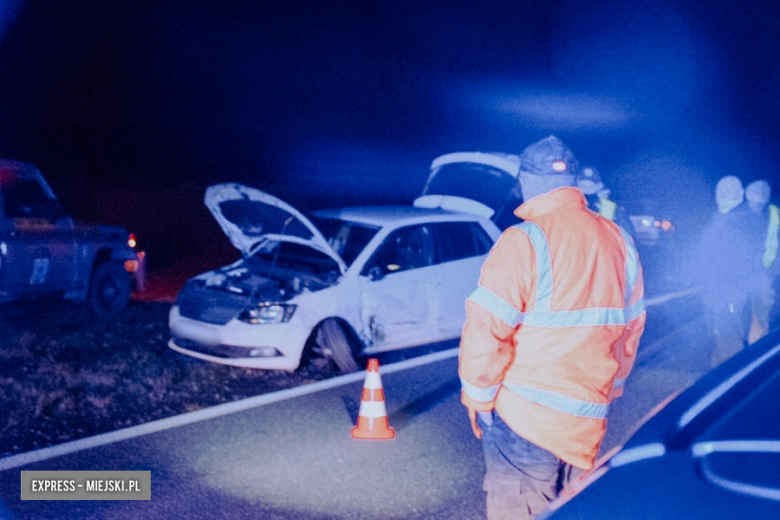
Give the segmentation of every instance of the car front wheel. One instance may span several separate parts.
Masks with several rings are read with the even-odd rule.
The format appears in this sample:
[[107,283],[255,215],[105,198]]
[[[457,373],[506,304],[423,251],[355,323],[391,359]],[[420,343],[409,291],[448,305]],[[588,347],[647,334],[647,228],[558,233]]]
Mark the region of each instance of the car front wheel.
[[130,301],[131,289],[131,280],[123,265],[117,262],[110,261],[99,264],[94,270],[91,281],[88,302],[95,313],[101,316],[106,316],[114,314],[124,309]]
[[342,373],[349,373],[357,371],[360,368],[355,359],[351,343],[349,338],[340,324],[335,319],[329,319],[322,323],[318,336],[318,342],[323,354],[332,359]]

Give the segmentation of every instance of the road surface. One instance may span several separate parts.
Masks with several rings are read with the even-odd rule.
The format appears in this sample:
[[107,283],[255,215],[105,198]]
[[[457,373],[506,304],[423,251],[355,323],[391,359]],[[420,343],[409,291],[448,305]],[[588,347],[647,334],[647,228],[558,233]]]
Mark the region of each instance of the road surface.
[[[349,436],[358,414],[364,373],[353,374],[283,392],[261,396],[27,454],[0,459],[0,518],[154,518],[373,519],[484,519],[484,494],[481,489],[484,464],[479,441],[473,437],[464,409],[459,402],[456,348],[417,358],[380,366],[390,424],[397,432],[394,441],[356,441]],[[689,308],[686,298],[658,302],[651,310],[639,361],[623,396],[611,408],[603,452],[624,441],[646,412],[672,393],[692,383],[706,368],[692,345],[701,333],[701,322]],[[151,501],[20,501],[20,474],[21,470],[146,470],[152,473]]]

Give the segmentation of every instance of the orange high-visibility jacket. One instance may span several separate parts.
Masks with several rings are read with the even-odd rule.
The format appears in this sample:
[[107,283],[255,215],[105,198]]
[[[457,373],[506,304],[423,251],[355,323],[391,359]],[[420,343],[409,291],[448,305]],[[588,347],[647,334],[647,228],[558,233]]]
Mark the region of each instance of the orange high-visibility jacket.
[[562,460],[582,469],[591,469],[605,432],[607,411],[611,398],[622,394],[622,384],[632,368],[645,321],[643,273],[633,240],[616,224],[588,209],[584,197],[577,188],[563,187],[530,199],[514,211],[524,222],[505,230],[491,251],[482,268],[480,283],[466,301],[467,319],[462,335],[459,362],[463,404],[479,411],[494,410],[521,437],[549,451]]

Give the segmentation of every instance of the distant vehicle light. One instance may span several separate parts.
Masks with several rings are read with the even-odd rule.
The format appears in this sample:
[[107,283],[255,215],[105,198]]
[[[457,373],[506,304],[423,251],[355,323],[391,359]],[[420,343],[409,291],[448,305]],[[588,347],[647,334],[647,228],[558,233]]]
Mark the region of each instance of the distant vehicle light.
[[558,160],[552,163],[552,169],[557,172],[563,172],[567,170],[567,166],[566,162]]
[[671,222],[667,220],[666,220],[661,224],[661,228],[665,231],[669,231],[671,230],[673,226]]
[[132,248],[135,248],[137,245],[137,241],[136,237],[134,233],[130,233],[127,241],[128,245]]
[[652,222],[651,220],[647,218],[643,218],[641,221],[642,225],[646,227],[647,227],[651,226]]

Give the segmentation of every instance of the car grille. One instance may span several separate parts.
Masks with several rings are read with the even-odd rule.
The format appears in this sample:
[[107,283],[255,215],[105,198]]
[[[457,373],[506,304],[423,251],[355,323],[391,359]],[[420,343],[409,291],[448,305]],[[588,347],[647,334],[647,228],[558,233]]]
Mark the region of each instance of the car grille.
[[251,302],[249,296],[244,296],[213,288],[192,286],[185,289],[178,302],[180,315],[195,320],[212,324],[223,325],[239,315],[241,311],[250,306]]
[[187,350],[212,356],[223,358],[244,358],[249,357],[250,348],[244,347],[239,347],[227,345],[207,345],[188,339],[173,337],[173,342],[178,346]]

